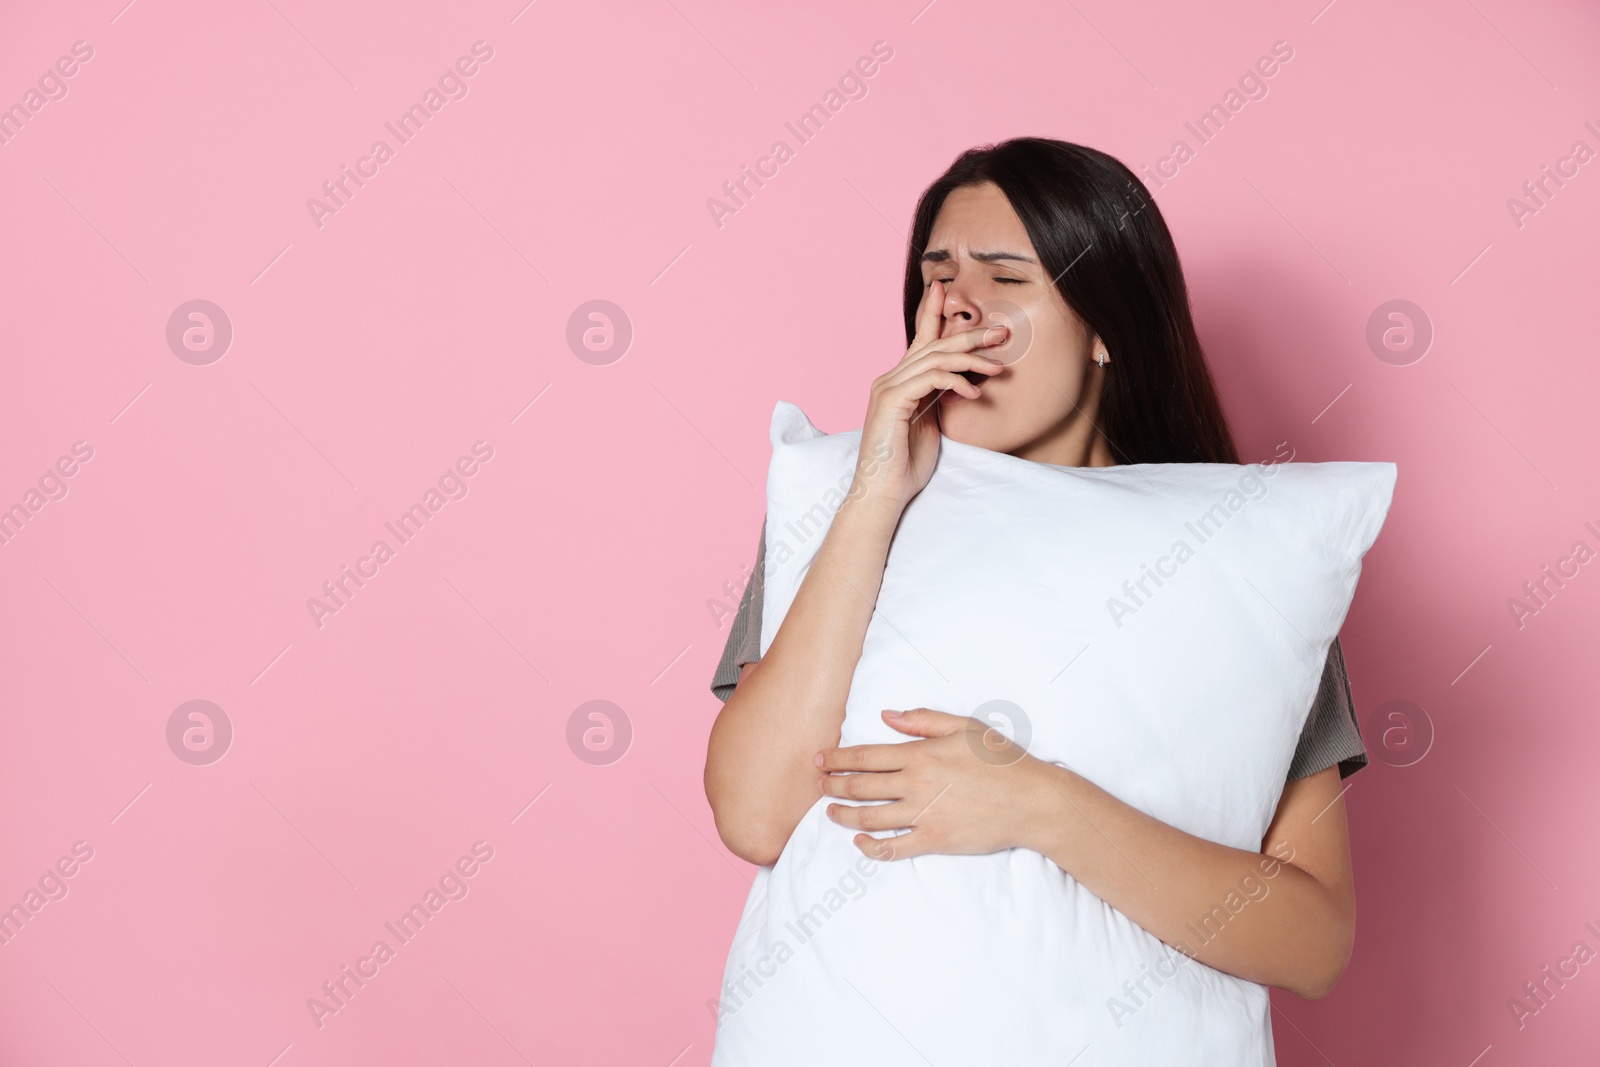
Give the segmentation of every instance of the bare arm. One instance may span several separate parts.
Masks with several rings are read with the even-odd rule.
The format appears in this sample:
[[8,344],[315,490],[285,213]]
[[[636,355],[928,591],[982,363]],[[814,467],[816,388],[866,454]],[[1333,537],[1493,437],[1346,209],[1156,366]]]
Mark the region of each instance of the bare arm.
[[1327,995],[1345,969],[1352,951],[1356,900],[1338,766],[1287,783],[1259,853],[1233,848],[1190,835],[1140,812],[1073,773],[1045,763],[1048,785],[1030,831],[1040,850],[1091,891],[1164,942],[1221,971],[1314,999]]
[[821,770],[811,762],[814,752],[839,743],[845,704],[875,603],[894,530],[905,505],[930,478],[938,450],[937,393],[948,388],[974,398],[981,390],[956,372],[971,369],[993,374],[1003,365],[975,351],[1006,339],[1004,328],[966,330],[940,339],[943,287],[935,280],[925,292],[918,314],[916,336],[901,362],[874,381],[864,424],[856,476],[758,669],[750,664],[712,727],[707,753],[704,784],[721,839],[735,855],[762,866],[774,863],[800,819],[816,801]]
[[774,864],[794,827],[816,799],[818,770],[808,758],[817,750],[838,744],[846,699],[879,588],[889,543],[899,516],[869,497],[862,497],[842,504],[783,622],[763,659],[743,667],[740,682],[713,725],[707,755],[704,785],[723,841],[736,855],[758,865]]

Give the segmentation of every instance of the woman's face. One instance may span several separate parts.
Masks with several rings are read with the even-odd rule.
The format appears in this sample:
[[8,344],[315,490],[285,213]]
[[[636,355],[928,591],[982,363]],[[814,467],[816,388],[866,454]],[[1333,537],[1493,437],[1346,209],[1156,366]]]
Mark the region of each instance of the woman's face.
[[1010,326],[1006,342],[983,350],[1007,365],[990,376],[968,375],[982,384],[982,396],[973,400],[947,390],[936,406],[942,432],[952,440],[1037,461],[1072,466],[1109,465],[1113,458],[1093,424],[1100,386],[1112,363],[1103,370],[1094,364],[1095,352],[1105,350],[1074,311],[1068,306],[1045,271],[1021,221],[998,186],[988,183],[956,189],[947,197],[935,221],[921,265],[924,287],[941,280],[945,288],[940,337],[987,325]]

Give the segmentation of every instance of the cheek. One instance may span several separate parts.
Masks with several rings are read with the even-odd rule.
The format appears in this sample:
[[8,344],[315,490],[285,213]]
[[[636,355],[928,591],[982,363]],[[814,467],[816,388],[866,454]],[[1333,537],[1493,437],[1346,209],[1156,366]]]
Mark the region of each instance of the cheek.
[[1020,435],[1040,432],[1065,418],[1082,400],[1081,394],[1084,382],[1083,358],[1075,346],[1077,341],[1048,333],[1037,333],[1028,351],[1003,373],[1004,381],[997,382],[993,395],[996,408]]
[[1013,328],[1013,336],[1007,347],[1013,348],[1017,362],[1056,363],[1068,359],[1083,347],[1084,334],[1080,325],[1052,300],[1037,298],[1020,307],[1021,325]]
[[1017,368],[1014,382],[999,400],[999,408],[1020,439],[1025,439],[1058,423],[1072,412],[1074,405],[1080,404],[1081,376],[1061,373],[1061,368],[1038,360]]
[[1008,374],[1034,402],[1050,407],[1066,407],[1077,402],[1085,369],[1080,338],[1063,324],[1047,321],[1035,321],[1027,349],[1010,362]]

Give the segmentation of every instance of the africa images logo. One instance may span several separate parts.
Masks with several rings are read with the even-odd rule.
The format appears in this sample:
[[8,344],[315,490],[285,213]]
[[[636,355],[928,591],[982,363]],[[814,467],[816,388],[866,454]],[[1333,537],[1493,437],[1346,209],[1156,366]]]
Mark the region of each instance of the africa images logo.
[[472,56],[462,56],[437,79],[437,87],[430,86],[423,94],[420,102],[415,102],[392,122],[385,122],[384,127],[395,139],[395,147],[382,138],[373,141],[368,154],[356,159],[353,172],[349,165],[341,164],[340,176],[322,183],[323,200],[313,196],[305,201],[311,218],[318,230],[324,228],[324,217],[338,214],[365,184],[379,175],[381,166],[391,161],[397,153],[397,148],[410,142],[448,102],[464,99],[470,91],[468,80],[480,72],[480,65],[494,58],[494,48],[481,39],[472,45]]

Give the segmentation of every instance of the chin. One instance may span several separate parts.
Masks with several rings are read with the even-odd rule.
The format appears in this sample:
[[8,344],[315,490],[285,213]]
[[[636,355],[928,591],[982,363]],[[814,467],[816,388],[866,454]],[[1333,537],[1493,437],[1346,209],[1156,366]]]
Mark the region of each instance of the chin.
[[945,405],[940,414],[942,435],[952,440],[993,451],[1005,452],[1017,445],[1006,432],[1007,421],[992,404],[985,404],[983,397],[976,401],[964,398],[958,401]]

